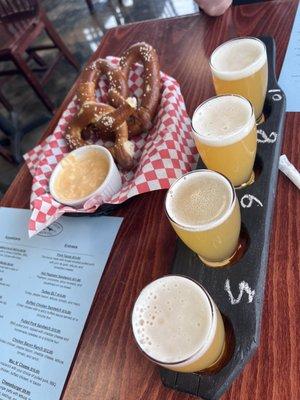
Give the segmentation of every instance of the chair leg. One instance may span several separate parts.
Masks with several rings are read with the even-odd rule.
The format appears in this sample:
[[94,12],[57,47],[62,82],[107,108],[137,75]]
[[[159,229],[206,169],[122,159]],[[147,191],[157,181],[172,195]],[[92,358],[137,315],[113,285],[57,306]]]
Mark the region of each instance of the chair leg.
[[[0,144],[0,156],[4,157],[8,162],[13,163],[14,163],[13,157],[12,156],[10,152],[2,146]],[[1,186],[0,188],[0,193],[1,191]]]
[[48,110],[54,113],[55,109],[54,105],[50,99],[46,94],[42,86],[34,74],[28,66],[22,57],[18,54],[13,54],[13,62],[15,63],[16,67],[18,67],[22,73],[24,77],[33,89],[44,104]]
[[[4,195],[5,193],[8,188],[8,186],[3,183],[0,182],[0,200]],[[0,155],[1,153],[1,146],[0,148]]]
[[1,91],[0,92],[0,103],[2,103],[4,107],[5,107],[8,112],[12,112],[13,108],[9,101],[5,98]]
[[91,14],[94,14],[95,12],[95,10],[94,5],[92,0],[86,0],[87,5]]
[[43,20],[45,27],[45,29],[48,35],[53,42],[57,47],[63,54],[72,66],[73,65],[76,70],[79,71],[80,67],[80,65],[64,43],[63,41],[54,28],[52,24],[43,13],[41,16]]
[[21,144],[23,133],[23,132],[20,126],[18,117],[17,113],[13,112],[12,112],[10,116],[11,116],[12,125],[14,128],[14,135],[12,135],[11,140],[11,150],[14,160],[17,164],[20,164],[23,160],[21,152]]
[[[0,116],[0,128],[9,139],[9,142],[12,155],[10,155],[11,161],[13,156],[14,161],[18,164],[22,162],[21,147],[21,141],[23,133],[19,125],[17,113],[11,111],[10,115],[10,119]],[[1,143],[0,146],[1,148]],[[6,153],[9,154],[11,153]]]
[[34,51],[32,51],[28,49],[26,51],[29,57],[30,58],[31,58],[39,65],[43,67],[46,67],[47,65],[45,61]]

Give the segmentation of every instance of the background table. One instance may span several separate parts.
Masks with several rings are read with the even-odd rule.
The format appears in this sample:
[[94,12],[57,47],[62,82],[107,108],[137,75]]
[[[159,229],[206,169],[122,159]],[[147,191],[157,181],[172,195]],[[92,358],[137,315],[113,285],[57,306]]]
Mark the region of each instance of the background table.
[[[169,272],[175,249],[176,237],[164,215],[163,208],[164,192],[160,191],[140,196],[130,201],[117,213],[125,218],[97,292],[62,400],[187,400],[190,396],[163,387],[160,381],[158,369],[145,359],[139,352],[134,343],[130,327],[131,309],[137,294],[147,283]],[[300,399],[299,377],[300,373],[300,311],[299,227],[300,213],[299,191],[280,173],[273,226],[260,346],[259,350],[223,398],[223,400],[252,400],[257,399],[296,400]],[[93,57],[117,55],[137,40],[144,40],[154,45],[158,51],[162,69],[180,82],[190,116],[198,104],[214,93],[207,60],[213,49],[222,42],[234,36],[243,35],[274,35],[277,45],[277,72],[280,71],[289,37],[296,8],[298,2],[290,0],[249,5],[231,8],[223,17],[214,19],[201,15],[195,15],[178,18],[145,22],[112,29],[107,33]],[[23,167],[8,191],[1,204],[5,206],[25,208],[29,205],[31,178],[27,168]],[[299,137],[300,114],[287,114],[283,151],[299,169],[300,142]],[[51,133],[57,122],[61,113],[74,94],[76,83],[45,132],[45,136]]]

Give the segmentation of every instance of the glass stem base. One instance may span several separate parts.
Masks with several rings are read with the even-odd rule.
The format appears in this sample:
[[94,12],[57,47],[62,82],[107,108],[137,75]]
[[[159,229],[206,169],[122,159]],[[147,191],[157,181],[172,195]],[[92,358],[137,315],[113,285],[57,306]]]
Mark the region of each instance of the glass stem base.
[[265,122],[265,117],[263,113],[256,119],[256,125],[259,125]]
[[225,341],[220,354],[216,361],[215,361],[208,367],[202,370],[196,372],[197,374],[210,373],[216,372],[223,363],[223,359],[227,358],[226,357],[227,350],[226,339]]
[[202,257],[198,254],[199,259],[206,265],[210,267],[214,267],[215,268],[220,267],[224,267],[230,264],[233,259],[235,256],[238,250],[238,247],[233,254],[228,258],[224,260],[220,261],[212,261],[206,260],[206,259]]
[[235,189],[239,189],[244,188],[253,184],[255,180],[255,174],[253,170],[252,171],[250,177],[247,182],[244,183],[239,186],[235,186]]

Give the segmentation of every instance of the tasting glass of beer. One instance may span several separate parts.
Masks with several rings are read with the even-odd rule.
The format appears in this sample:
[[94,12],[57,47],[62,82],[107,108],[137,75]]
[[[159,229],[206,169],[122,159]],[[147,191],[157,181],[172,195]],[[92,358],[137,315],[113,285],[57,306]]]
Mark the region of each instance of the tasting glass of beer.
[[184,175],[173,184],[168,191],[165,201],[165,208],[167,216],[171,224],[178,235],[187,246],[196,253],[205,264],[212,267],[220,267],[228,264],[236,252],[240,233],[241,223],[240,209],[238,200],[234,189],[230,181],[222,175],[214,171],[204,169],[193,171]]
[[257,123],[262,122],[263,118],[262,113],[267,89],[268,77],[268,68],[266,48],[263,42],[257,38],[247,37],[242,38],[235,38],[224,43],[215,49],[210,58],[210,63],[216,94],[238,94],[246,98],[252,103],[255,112],[255,116]]
[[236,187],[246,186],[254,181],[254,176],[253,167],[255,159],[257,146],[257,131],[252,104],[246,99],[237,95],[220,95],[210,99],[198,106],[193,115],[192,120],[193,135],[197,149],[206,167],[225,175],[233,184]]
[[170,275],[155,280],[142,290],[135,303],[132,315],[132,327],[135,339],[140,350],[152,361],[168,369],[180,372],[194,372],[213,368],[222,358],[225,348],[225,332],[222,317],[216,305],[208,293],[200,284],[189,278],[177,275]]

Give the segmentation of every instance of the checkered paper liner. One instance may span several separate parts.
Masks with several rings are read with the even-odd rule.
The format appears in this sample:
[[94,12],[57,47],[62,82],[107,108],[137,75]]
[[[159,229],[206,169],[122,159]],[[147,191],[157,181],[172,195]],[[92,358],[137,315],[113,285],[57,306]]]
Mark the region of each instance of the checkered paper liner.
[[[178,178],[195,167],[198,156],[191,134],[191,124],[180,89],[179,83],[174,79],[161,71],[162,93],[160,104],[152,128],[148,134],[143,134],[131,139],[134,144],[134,157],[136,165],[133,170],[129,172],[121,171],[122,187],[107,203],[114,204],[120,204],[133,196],[155,190],[166,189]],[[26,154],[24,158],[33,177],[31,200],[32,213],[28,228],[30,237],[36,234],[56,220],[66,212],[73,213],[93,213],[101,204],[101,200],[97,198],[89,200],[82,208],[77,209],[57,203],[49,192],[49,182],[51,174],[57,164],[69,151],[64,138],[65,129],[79,108],[75,96],[62,115],[52,135]],[[133,67],[129,77],[129,85],[130,93],[140,98],[142,94],[142,87],[143,81],[142,77],[143,67],[137,63]],[[98,101],[107,102],[107,96],[108,82],[104,77],[100,79],[96,95]],[[119,59],[114,57],[107,57],[114,64],[118,64]],[[99,140],[99,144],[110,145]]]

